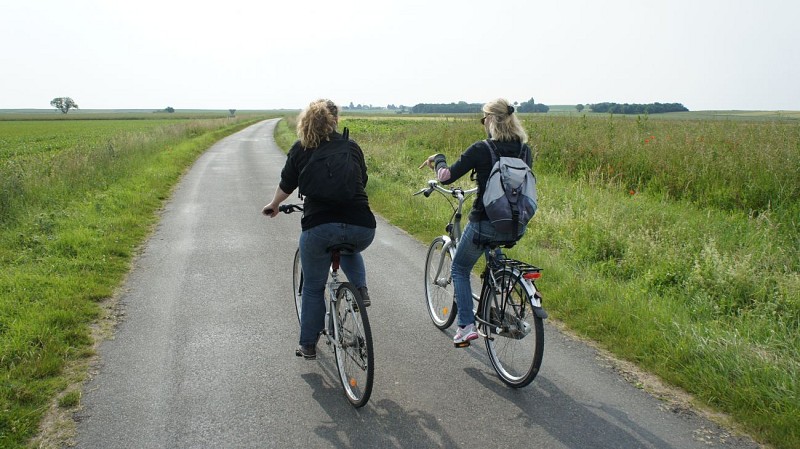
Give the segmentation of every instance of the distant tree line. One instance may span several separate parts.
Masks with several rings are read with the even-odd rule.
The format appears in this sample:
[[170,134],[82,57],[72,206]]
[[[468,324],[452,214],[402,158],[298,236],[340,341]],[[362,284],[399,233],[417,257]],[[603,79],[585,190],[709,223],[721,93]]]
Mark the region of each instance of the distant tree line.
[[351,102],[350,101],[349,106],[342,106],[343,111],[344,110],[369,110],[384,109],[379,106],[374,106],[370,104],[355,104]]
[[[594,104],[589,105],[589,109],[593,112],[598,113],[631,114],[654,114],[672,112],[686,112],[690,110],[679,103],[666,103],[638,104],[621,104],[610,102]],[[583,109],[582,105],[579,105],[581,110]]]
[[[441,104],[429,104],[421,103],[416,105],[411,108],[411,113],[481,113],[483,104],[479,103],[469,103],[461,101],[457,103]],[[543,104],[539,104],[532,98],[529,100],[521,103],[513,102],[517,112],[536,112],[545,113],[549,111],[549,107]]]
[[429,104],[421,103],[416,105],[411,108],[411,113],[480,113],[483,105],[479,103],[467,103],[463,101],[459,101],[458,103],[442,104]]
[[523,112],[546,113],[549,111],[549,106],[539,103],[538,105],[532,97],[530,100],[520,103],[516,108],[518,112]]

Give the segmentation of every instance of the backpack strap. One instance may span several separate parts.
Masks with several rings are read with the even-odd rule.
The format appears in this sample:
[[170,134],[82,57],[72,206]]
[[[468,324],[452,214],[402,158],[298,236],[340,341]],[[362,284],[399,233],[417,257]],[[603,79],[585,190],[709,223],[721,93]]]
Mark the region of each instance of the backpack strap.
[[[317,156],[320,148],[319,147],[314,150],[312,155],[310,156],[308,161],[306,165],[314,161],[318,158]],[[349,130],[346,126],[342,131],[343,140],[348,141],[349,139]]]
[[492,157],[492,167],[496,163],[499,158],[496,148],[494,144],[491,140],[487,139],[483,141],[489,149]]
[[[492,166],[499,158],[496,147],[493,142],[489,139],[485,139],[483,142],[488,146],[492,155]],[[525,145],[520,140],[520,150],[517,157],[519,159],[525,160]]]

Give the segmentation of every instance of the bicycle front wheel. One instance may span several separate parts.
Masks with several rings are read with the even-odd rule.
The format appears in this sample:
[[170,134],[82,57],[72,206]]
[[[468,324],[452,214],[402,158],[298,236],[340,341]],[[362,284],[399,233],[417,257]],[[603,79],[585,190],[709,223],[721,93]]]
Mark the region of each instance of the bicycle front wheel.
[[542,362],[544,344],[543,319],[535,314],[529,298],[534,294],[520,277],[520,273],[507,268],[495,273],[496,283],[496,292],[490,288],[484,290],[484,296],[480,303],[480,315],[487,324],[481,324],[487,336],[485,343],[489,357],[494,368],[503,382],[512,387],[519,388],[526,386],[536,377]]
[[457,314],[451,271],[452,261],[451,253],[444,248],[445,240],[441,235],[432,241],[427,253],[425,267],[425,279],[424,286],[428,312],[435,326],[441,330],[446,329],[451,326]]
[[301,319],[302,303],[303,274],[300,258],[300,251],[299,246],[295,253],[293,263],[293,293],[298,321],[299,323]]
[[361,294],[348,281],[338,287],[336,294],[335,313],[331,314],[332,319],[338,321],[334,324],[335,340],[334,345],[337,367],[345,394],[350,403],[357,408],[365,405],[369,399],[373,387],[374,367],[374,358],[371,331],[367,314]]

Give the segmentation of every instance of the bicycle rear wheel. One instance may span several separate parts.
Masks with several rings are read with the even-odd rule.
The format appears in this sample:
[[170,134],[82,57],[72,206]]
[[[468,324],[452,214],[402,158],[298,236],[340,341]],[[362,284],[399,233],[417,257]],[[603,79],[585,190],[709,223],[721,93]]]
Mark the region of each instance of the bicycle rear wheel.
[[455,302],[451,271],[452,259],[450,252],[444,248],[445,240],[441,236],[434,239],[429,248],[427,253],[425,267],[425,281],[424,286],[428,312],[435,326],[442,330],[446,329],[451,326],[456,317],[457,308]]
[[299,246],[295,253],[293,263],[293,293],[297,317],[299,323],[301,318],[302,304],[302,292],[303,276],[300,258],[300,251]]
[[535,378],[541,366],[544,345],[543,320],[535,314],[529,299],[533,293],[520,277],[520,273],[507,268],[495,273],[497,292],[493,292],[491,288],[484,290],[484,296],[480,302],[480,317],[489,324],[481,324],[487,336],[485,343],[489,357],[494,368],[503,382],[512,387],[519,388],[526,386]]
[[357,408],[365,405],[369,399],[373,387],[374,369],[374,358],[371,331],[367,314],[361,295],[348,281],[338,287],[336,294],[335,313],[331,313],[331,319],[338,320],[333,327],[335,333],[334,352],[338,370],[345,394],[350,403]]

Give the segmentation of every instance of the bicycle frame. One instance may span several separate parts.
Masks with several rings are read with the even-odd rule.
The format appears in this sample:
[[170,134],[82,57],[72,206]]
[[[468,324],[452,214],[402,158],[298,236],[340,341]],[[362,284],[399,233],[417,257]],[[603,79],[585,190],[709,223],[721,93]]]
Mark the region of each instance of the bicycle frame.
[[[413,195],[423,194],[428,197],[435,191],[439,192],[446,196],[451,196],[456,199],[457,205],[456,205],[446,228],[449,235],[443,235],[441,236],[445,243],[442,250],[443,254],[446,251],[450,253],[451,257],[455,255],[455,251],[463,233],[461,222],[463,215],[463,205],[466,199],[478,191],[477,187],[467,190],[459,188],[455,188],[451,190],[443,187],[435,180],[428,180],[428,189],[423,189]],[[436,272],[436,279],[439,279],[445,259],[443,256],[439,262]],[[473,299],[478,299],[477,295],[473,294]]]

